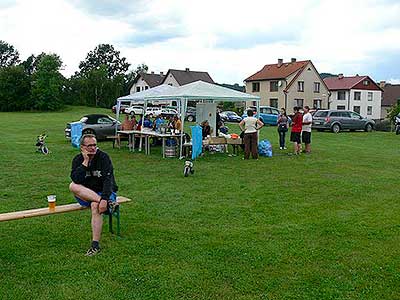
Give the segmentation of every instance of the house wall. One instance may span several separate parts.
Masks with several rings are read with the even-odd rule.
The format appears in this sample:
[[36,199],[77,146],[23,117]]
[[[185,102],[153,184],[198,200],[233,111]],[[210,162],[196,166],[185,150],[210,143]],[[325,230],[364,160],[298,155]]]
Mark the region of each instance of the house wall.
[[167,84],[175,87],[179,87],[180,86],[176,79],[175,78],[170,72],[164,80],[163,84]]
[[[310,109],[314,107],[314,100],[321,100],[321,108],[328,108],[328,98],[329,92],[328,90],[319,76],[317,71],[310,62],[303,70],[299,76],[295,80],[289,88],[288,93],[288,104],[287,102],[288,111],[291,111],[296,104],[295,99],[303,99],[303,106],[309,105]],[[304,91],[299,93],[298,88],[298,84],[299,80],[304,82]],[[314,92],[314,83],[317,82],[320,84],[320,88],[319,92]]]
[[[288,90],[287,97],[287,103],[285,100],[285,95],[284,91],[290,83],[295,77],[297,73],[292,74],[285,79],[279,79],[282,83],[277,92],[270,92],[270,82],[278,79],[258,81],[245,82],[246,88],[246,93],[252,94],[261,97],[260,105],[266,105],[270,106],[270,99],[278,99],[278,108],[285,107],[288,112],[292,112],[292,110],[295,105],[295,99],[303,99],[303,106],[307,105],[313,108],[314,104],[314,100],[318,99],[321,100],[321,108],[328,108],[328,98],[329,92],[320,78],[317,71],[312,64],[308,64],[299,76],[295,80]],[[255,82],[260,82],[260,92],[253,92],[252,85]],[[304,81],[304,92],[298,92],[298,81]],[[314,90],[314,82],[320,82],[320,92],[315,94]],[[252,105],[252,102],[247,102],[246,105]]]
[[147,86],[147,89],[149,89],[148,83],[147,85],[146,80],[145,82],[141,76],[135,84],[134,83],[130,91],[130,94],[133,94],[137,92],[137,87],[139,87],[141,92],[142,91],[145,90]]
[[[364,117],[371,119],[380,119],[382,114],[381,102],[382,92],[379,90],[368,90],[352,89],[346,91],[346,100],[337,100],[338,91],[331,91],[332,94],[330,100],[330,109],[337,109],[337,106],[344,106],[346,110],[354,111],[354,106],[360,106],[360,114]],[[354,97],[355,92],[360,92],[361,96],[360,100],[355,100]],[[372,106],[372,114],[368,116],[367,110],[368,112],[368,106]],[[372,92],[372,101],[368,101],[368,92]],[[386,116],[383,114],[383,118]]]

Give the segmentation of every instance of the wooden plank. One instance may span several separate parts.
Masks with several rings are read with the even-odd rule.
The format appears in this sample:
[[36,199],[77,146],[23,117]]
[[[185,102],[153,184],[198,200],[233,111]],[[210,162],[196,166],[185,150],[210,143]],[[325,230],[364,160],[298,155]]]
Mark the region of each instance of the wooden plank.
[[[35,209],[20,211],[13,212],[0,214],[0,222],[5,221],[20,219],[32,217],[48,215],[53,214],[62,213],[80,210],[86,209],[88,207],[84,207],[77,203],[70,204],[57,206],[56,206],[55,210],[50,210],[48,207],[44,208]],[[117,196],[117,203],[123,203],[131,201],[131,199],[121,196]]]

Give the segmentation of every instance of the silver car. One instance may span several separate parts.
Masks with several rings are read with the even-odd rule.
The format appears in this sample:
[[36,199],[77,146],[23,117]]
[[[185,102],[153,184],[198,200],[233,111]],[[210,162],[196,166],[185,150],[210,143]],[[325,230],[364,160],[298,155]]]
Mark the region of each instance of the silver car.
[[312,128],[321,131],[326,130],[330,130],[335,133],[338,133],[343,130],[348,130],[352,131],[359,130],[364,130],[368,132],[372,131],[375,126],[375,122],[372,120],[363,117],[359,114],[355,112],[351,111],[341,110],[319,110],[314,113],[313,118]]
[[[115,119],[107,115],[101,114],[89,114],[91,115],[86,115],[79,120],[82,124],[83,128],[82,129],[82,134],[95,134],[98,140],[104,139],[108,136],[115,136],[116,126],[120,130],[121,123]],[[70,140],[71,137],[71,123],[68,123],[65,130],[65,137]]]

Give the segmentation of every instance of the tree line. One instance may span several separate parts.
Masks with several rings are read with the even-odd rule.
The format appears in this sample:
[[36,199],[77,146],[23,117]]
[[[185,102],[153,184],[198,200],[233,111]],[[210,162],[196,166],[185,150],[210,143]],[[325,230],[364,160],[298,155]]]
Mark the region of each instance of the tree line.
[[36,56],[32,54],[24,61],[20,60],[18,51],[11,45],[4,41],[0,40],[0,111],[15,111],[30,110],[53,111],[61,109],[65,105],[79,105],[103,107],[110,108],[115,102],[116,98],[129,93],[129,89],[133,80],[139,72],[147,71],[148,67],[144,64],[138,65],[134,71],[128,71],[130,66],[125,57],[121,57],[120,53],[111,44],[100,44],[93,50],[89,52],[84,60],[80,62],[78,71],[69,78],[65,78],[61,73],[63,65],[62,59],[55,53],[42,53]]

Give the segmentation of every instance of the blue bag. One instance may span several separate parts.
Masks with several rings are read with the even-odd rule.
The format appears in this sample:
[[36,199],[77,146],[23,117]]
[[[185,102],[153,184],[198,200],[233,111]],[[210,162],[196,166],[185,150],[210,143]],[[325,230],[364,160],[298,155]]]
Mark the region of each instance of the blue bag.
[[80,146],[80,141],[82,134],[82,129],[83,127],[81,122],[74,122],[72,123],[71,124],[71,143],[74,148],[79,148]]
[[262,140],[261,142],[260,140],[258,147],[258,151],[260,156],[271,157],[272,157],[272,146],[270,142],[271,141],[266,140]]

